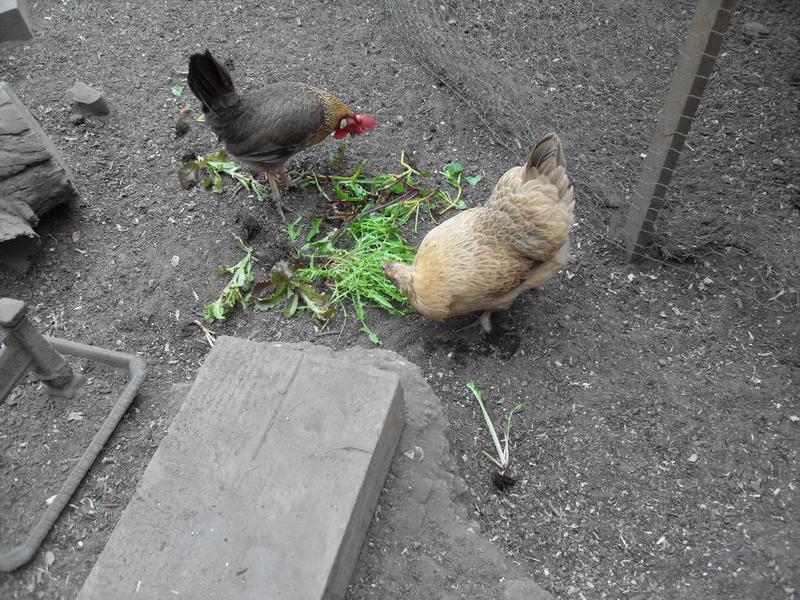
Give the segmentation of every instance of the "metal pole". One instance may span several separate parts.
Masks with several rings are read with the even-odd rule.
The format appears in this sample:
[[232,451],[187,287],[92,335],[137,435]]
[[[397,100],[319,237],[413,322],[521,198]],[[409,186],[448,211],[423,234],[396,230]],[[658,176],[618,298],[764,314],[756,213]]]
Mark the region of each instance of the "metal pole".
[[652,243],[654,224],[659,210],[663,205],[664,199],[682,149],[714,65],[737,0],[699,0],[677,65],[673,73],[669,91],[632,199],[632,203],[623,232],[626,248],[626,257],[628,261],[643,257]]

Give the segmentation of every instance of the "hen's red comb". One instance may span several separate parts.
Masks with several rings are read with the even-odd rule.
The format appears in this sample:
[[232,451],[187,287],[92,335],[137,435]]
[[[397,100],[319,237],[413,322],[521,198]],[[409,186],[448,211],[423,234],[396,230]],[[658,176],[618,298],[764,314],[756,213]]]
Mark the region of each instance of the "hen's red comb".
[[373,131],[377,124],[377,119],[370,115],[356,115],[355,119],[357,123],[362,131]]

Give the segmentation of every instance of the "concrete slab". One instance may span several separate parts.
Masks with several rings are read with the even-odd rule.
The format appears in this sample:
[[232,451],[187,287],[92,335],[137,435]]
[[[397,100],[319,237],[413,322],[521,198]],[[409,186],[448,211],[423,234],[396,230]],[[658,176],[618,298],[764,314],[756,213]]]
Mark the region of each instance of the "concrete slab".
[[221,337],[201,368],[183,406],[147,468],[135,494],[79,594],[78,600],[191,598],[196,599],[339,599],[343,597],[404,424],[402,394],[397,374],[279,346]]
[[16,40],[28,40],[33,38],[33,34],[29,25],[27,8],[25,0],[0,0],[0,42]]

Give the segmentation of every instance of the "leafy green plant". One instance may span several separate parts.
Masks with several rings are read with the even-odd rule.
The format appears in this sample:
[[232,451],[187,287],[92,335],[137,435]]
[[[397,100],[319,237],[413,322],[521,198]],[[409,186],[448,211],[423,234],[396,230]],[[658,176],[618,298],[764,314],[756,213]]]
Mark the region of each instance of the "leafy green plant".
[[220,274],[228,273],[232,276],[217,300],[203,307],[204,320],[210,323],[227,320],[232,314],[238,303],[245,309],[251,299],[251,289],[254,279],[252,261],[253,249],[245,244],[240,238],[236,237],[237,242],[246,255],[233,267],[224,267],[219,270]]
[[[449,189],[437,187],[432,181],[432,173],[415,169],[408,163],[404,151],[399,160],[404,170],[398,173],[385,173],[370,177],[364,174],[366,161],[362,162],[352,175],[346,176],[307,174],[298,181],[301,187],[314,186],[332,208],[338,211],[337,217],[343,219],[347,225],[358,218],[375,213],[388,214],[404,225],[413,215],[414,219],[414,233],[418,232],[420,213],[423,207],[432,221],[454,208],[463,209],[467,207],[461,197],[463,190],[463,166],[458,163],[451,163],[445,166],[441,172],[445,181],[457,191],[454,197]],[[482,180],[482,176],[466,177],[467,184],[475,186]]]
[[[366,306],[376,306],[394,315],[406,315],[409,309],[408,301],[384,275],[382,266],[386,262],[409,262],[413,260],[415,249],[407,244],[398,229],[398,224],[393,217],[385,215],[372,215],[353,222],[345,230],[346,246],[335,245],[336,235],[333,231],[318,241],[308,241],[300,251],[300,255],[308,261],[308,266],[299,270],[299,275],[308,281],[323,280],[330,291],[330,304],[335,307],[348,303],[352,305],[363,332],[376,344],[380,343],[379,337],[366,324]],[[312,223],[312,230],[306,240],[312,240],[316,227]],[[317,231],[320,222],[315,220]]]
[[245,189],[253,193],[259,201],[263,201],[269,192],[267,187],[231,158],[225,150],[219,150],[215,153],[186,162],[179,171],[179,179],[182,189],[188,189],[199,183],[204,189],[211,189],[216,193],[222,193],[224,186],[224,175],[229,176]]
[[271,268],[270,281],[256,282],[253,287],[253,294],[256,309],[266,309],[274,307],[284,302],[283,314],[288,318],[293,317],[300,307],[301,302],[312,314],[314,320],[321,324],[326,323],[335,314],[336,310],[331,304],[329,298],[312,287],[311,283],[303,278],[302,274],[292,269],[286,261],[280,261]]
[[511,421],[514,414],[524,409],[524,403],[518,403],[510,412],[507,418],[503,443],[499,439],[496,428],[485,406],[481,390],[476,385],[472,380],[467,383],[467,387],[473,394],[478,402],[486,424],[494,444],[497,457],[493,456],[485,451],[481,452],[498,467],[500,476],[504,477],[511,481],[505,485],[509,485],[514,482],[508,475],[510,460],[509,440],[511,428]]
[[304,308],[310,311],[315,321],[323,325],[335,314],[336,309],[332,307],[327,295],[316,290],[310,281],[289,266],[288,261],[281,261],[272,267],[269,281],[256,281],[253,268],[253,249],[243,243],[241,239],[236,237],[239,246],[246,254],[235,266],[220,268],[220,274],[230,273],[231,277],[218,299],[203,308],[204,320],[209,323],[224,321],[231,317],[237,305],[245,309],[252,305],[257,309],[264,310],[284,304],[283,315],[290,318]]
[[[422,213],[434,220],[454,208],[466,208],[462,195],[464,182],[473,186],[481,181],[482,176],[466,177],[461,163],[446,164],[441,173],[445,186],[435,185],[432,173],[418,170],[408,163],[405,153],[401,153],[400,161],[403,171],[369,176],[365,174],[366,161],[362,162],[351,175],[323,175],[304,173],[299,178],[299,187],[315,187],[327,202],[328,215],[313,219],[307,233],[301,216],[287,225],[287,235],[296,247],[298,265],[274,267],[270,282],[253,286],[256,308],[273,308],[284,302],[284,314],[291,317],[299,310],[307,310],[318,323],[325,325],[339,308],[352,307],[363,331],[373,343],[380,344],[379,336],[366,324],[366,307],[377,307],[395,315],[405,315],[411,310],[408,301],[384,275],[382,266],[387,262],[413,262],[416,249],[408,244],[401,231],[413,217],[416,233]],[[262,200],[268,189],[236,164],[223,149],[216,153],[187,162],[181,169],[179,175],[182,187],[187,188],[197,184],[219,193],[224,189],[224,176],[229,176]],[[321,236],[325,221],[340,220],[338,228]],[[315,290],[314,282],[322,282],[329,296]],[[335,157],[341,162],[345,147],[340,145]]]

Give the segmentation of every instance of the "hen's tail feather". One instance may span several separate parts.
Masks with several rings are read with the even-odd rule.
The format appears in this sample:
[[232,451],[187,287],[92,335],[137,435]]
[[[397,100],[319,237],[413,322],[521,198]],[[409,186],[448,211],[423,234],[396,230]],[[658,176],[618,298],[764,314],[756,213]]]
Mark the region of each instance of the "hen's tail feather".
[[536,146],[529,156],[525,169],[525,181],[545,177],[550,183],[558,188],[560,201],[564,204],[569,205],[573,204],[573,185],[566,174],[566,162],[561,144],[557,134],[549,132]]
[[239,101],[231,78],[226,68],[213,57],[208,49],[202,54],[196,53],[190,57],[187,81],[190,88],[194,94],[202,103],[204,112],[217,112],[234,104]]

